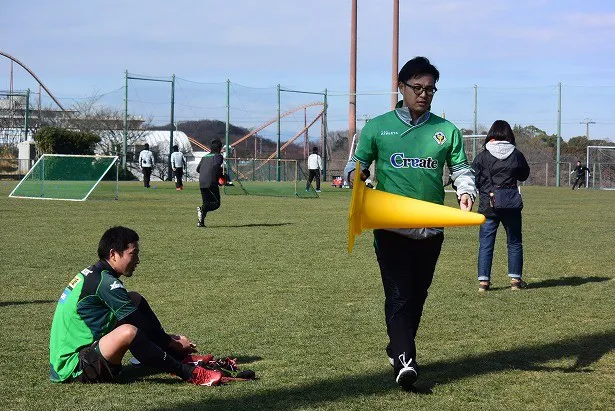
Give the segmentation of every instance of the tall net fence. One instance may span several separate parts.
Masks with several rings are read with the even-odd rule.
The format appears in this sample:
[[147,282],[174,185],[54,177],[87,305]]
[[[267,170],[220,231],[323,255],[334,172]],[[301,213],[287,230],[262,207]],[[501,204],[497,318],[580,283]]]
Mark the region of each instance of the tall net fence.
[[[324,90],[292,90],[283,86],[253,87],[230,81],[218,82],[202,82],[179,77],[154,77],[128,73],[127,87],[118,75],[118,87],[92,96],[68,97],[60,93],[55,97],[68,112],[63,112],[45,92],[32,89],[27,102],[22,95],[0,95],[0,146],[7,147],[25,139],[44,124],[59,125],[66,124],[66,116],[81,117],[85,113],[98,120],[88,124],[81,118],[77,127],[103,130],[104,140],[100,145],[100,153],[121,154],[124,141],[124,115],[128,117],[126,163],[137,171],[136,158],[145,140],[152,141],[148,130],[155,129],[160,131],[154,152],[159,170],[153,173],[164,179],[168,172],[167,163],[171,148],[169,142],[170,130],[174,131],[175,142],[181,138],[186,141],[179,146],[193,166],[187,177],[195,179],[194,168],[200,158],[197,153],[203,149],[196,141],[207,147],[214,138],[225,139],[227,118],[230,123],[229,138],[233,149],[226,157],[256,159],[276,158],[297,160],[302,167],[306,168],[306,159],[313,147],[318,147],[320,156],[326,157],[327,180],[341,174],[352,150],[352,136],[348,136],[349,120],[349,95],[347,91],[326,90],[327,112],[323,112],[325,100]],[[518,137],[518,146],[538,171],[531,180],[539,184],[556,185],[556,163],[554,137],[558,131],[558,119],[561,114],[561,134],[563,138],[560,159],[560,185],[568,184],[563,168],[585,157],[585,147],[598,139],[612,137],[613,121],[608,104],[588,107],[587,100],[610,101],[615,97],[615,86],[590,86],[562,85],[561,92],[557,84],[533,87],[521,85],[512,87],[475,86],[455,87],[441,85],[434,99],[432,112],[453,122],[466,134],[484,134],[495,120],[502,119],[524,130],[525,134]],[[372,118],[389,110],[391,106],[391,92],[385,90],[367,91],[357,91],[356,106],[357,139],[364,124]],[[466,139],[466,151],[470,161],[483,148],[481,139]],[[15,149],[0,151],[0,160],[19,160]]]

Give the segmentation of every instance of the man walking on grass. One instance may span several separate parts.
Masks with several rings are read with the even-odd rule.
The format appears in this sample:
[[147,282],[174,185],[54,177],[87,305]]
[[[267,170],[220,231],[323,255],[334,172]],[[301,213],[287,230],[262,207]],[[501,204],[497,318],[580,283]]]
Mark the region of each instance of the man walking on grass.
[[203,157],[199,163],[196,170],[199,174],[199,183],[202,199],[202,205],[197,208],[197,216],[198,218],[197,227],[204,227],[204,221],[208,212],[213,211],[219,208],[221,203],[219,184],[219,179],[223,177],[223,171],[222,167],[223,161],[223,157],[221,154],[222,144],[219,139],[215,139],[210,143],[211,152]]
[[309,174],[308,179],[306,183],[306,191],[310,191],[309,190],[311,183],[315,178],[316,181],[316,192],[321,192],[320,187],[320,177],[322,169],[322,158],[318,154],[318,148],[313,146],[312,153],[308,158],[308,170]]
[[[476,194],[475,180],[464,151],[463,137],[458,129],[450,122],[431,113],[430,110],[440,72],[424,57],[417,57],[405,63],[398,76],[398,86],[403,98],[394,109],[369,121],[363,128],[358,146],[352,159],[345,168],[344,176],[352,185],[356,161],[360,163],[362,181],[367,179],[371,163],[375,161],[379,180],[376,189],[382,191],[439,204],[444,203],[444,191],[442,181],[444,165],[450,170],[460,208],[467,211],[471,210]],[[415,340],[429,288],[432,282],[444,237],[443,228],[433,227],[412,229],[395,228],[374,230],[374,247],[381,274],[385,298],[385,318],[389,339],[386,351],[393,369],[395,380],[400,387],[407,390],[412,388],[418,377],[419,372]]]
[[150,188],[150,181],[153,165],[154,167],[154,158],[153,154],[149,149],[149,145],[147,142],[144,146],[144,150],[141,151],[139,157],[139,164],[141,168],[143,175],[144,188]]

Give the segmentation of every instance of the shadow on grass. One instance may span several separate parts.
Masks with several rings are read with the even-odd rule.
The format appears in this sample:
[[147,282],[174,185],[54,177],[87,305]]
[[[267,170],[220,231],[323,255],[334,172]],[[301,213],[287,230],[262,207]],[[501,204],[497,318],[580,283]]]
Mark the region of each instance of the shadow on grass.
[[[562,372],[575,372],[582,373],[593,372],[588,367],[599,360],[603,356],[615,348],[615,330],[607,332],[587,335],[542,345],[523,347],[507,351],[498,351],[482,355],[468,357],[454,362],[440,362],[426,365],[423,369],[427,384],[432,387],[436,384],[444,384],[467,377],[511,370]],[[543,363],[555,360],[562,360],[571,357],[576,358],[575,363],[568,367],[547,366]]]
[[[429,394],[434,386],[451,383],[469,377],[512,370],[555,372],[592,372],[587,367],[599,360],[602,356],[615,348],[615,330],[607,332],[592,334],[541,345],[523,347],[506,351],[498,351],[477,356],[471,356],[452,361],[445,361],[428,364],[421,368],[421,377],[417,385],[417,393]],[[399,389],[394,382],[391,370],[332,378],[302,385],[272,389],[263,388],[262,392],[231,398],[205,399],[176,404],[171,408],[159,408],[155,410],[238,409],[279,410],[311,409],[348,398],[370,397]],[[569,367],[548,367],[543,363],[576,356],[576,363]]]
[[38,304],[44,304],[55,303],[58,301],[56,300],[32,300],[30,301],[6,301],[0,302],[0,307],[3,307],[15,305]]
[[562,277],[555,279],[550,279],[538,282],[532,283],[528,283],[527,289],[541,288],[561,286],[578,286],[583,285],[589,283],[593,283],[602,282],[610,280],[610,277],[599,277],[595,276],[589,277],[584,277],[574,276],[572,277]]
[[208,228],[231,228],[252,227],[274,227],[285,226],[293,224],[294,223],[250,223],[248,224],[228,225],[224,225],[208,226]]
[[[550,279],[542,281],[536,282],[532,282],[528,283],[526,289],[535,289],[551,287],[564,286],[580,286],[589,283],[595,283],[608,281],[612,278],[608,277],[599,277],[595,276],[589,277],[581,277],[577,276],[571,277],[566,277],[562,276],[562,277],[555,279]],[[509,285],[507,286],[501,286],[497,287],[493,286],[490,287],[489,292],[494,291],[507,290],[511,289]]]

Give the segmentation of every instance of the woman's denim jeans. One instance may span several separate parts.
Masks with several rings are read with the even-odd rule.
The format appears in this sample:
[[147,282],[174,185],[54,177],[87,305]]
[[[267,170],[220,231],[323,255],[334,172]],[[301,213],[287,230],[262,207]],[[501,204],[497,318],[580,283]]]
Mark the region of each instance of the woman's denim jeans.
[[485,222],[480,226],[479,237],[478,272],[478,281],[490,281],[494,247],[497,232],[500,222],[505,228],[507,236],[508,262],[508,277],[519,279],[522,277],[523,259],[522,232],[522,225],[521,210],[516,210],[507,212],[499,212],[497,216],[487,217]]

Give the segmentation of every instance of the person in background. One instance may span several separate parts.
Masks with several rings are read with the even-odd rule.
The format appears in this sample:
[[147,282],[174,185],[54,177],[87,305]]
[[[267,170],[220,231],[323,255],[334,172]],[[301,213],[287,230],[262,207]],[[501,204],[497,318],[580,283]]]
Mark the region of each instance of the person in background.
[[511,289],[516,290],[526,287],[526,283],[522,280],[523,258],[521,208],[497,210],[492,207],[491,195],[495,187],[506,187],[518,190],[517,181],[526,181],[530,172],[530,168],[522,152],[515,147],[515,138],[509,123],[503,120],[496,120],[491,127],[484,142],[484,150],[477,155],[472,164],[476,179],[480,200],[478,212],[485,215],[486,221],[480,226],[479,233],[478,273],[479,288],[480,292],[488,291],[491,286],[491,272],[495,241],[498,228],[500,223],[504,226],[507,237],[508,261],[508,273]]
[[577,177],[572,187],[573,191],[576,187],[580,189],[580,188],[585,185],[586,177],[586,172],[591,178],[591,173],[587,167],[582,165],[580,159],[577,163],[575,169],[569,174],[572,174],[576,172],[576,177]]
[[127,292],[120,276],[131,278],[139,262],[139,235],[128,227],[117,226],[109,229],[102,235],[98,247],[98,262],[80,271],[69,283],[60,296],[52,321],[49,346],[50,352],[50,378],[52,382],[71,382],[92,383],[111,382],[120,372],[122,359],[129,350],[139,363],[175,375],[187,382],[199,385],[218,385],[223,377],[219,370],[211,370],[199,365],[199,361],[207,362],[213,359],[212,355],[200,356],[195,354],[197,346],[184,336],[167,334],[145,298],[137,292]]
[[183,153],[179,152],[179,148],[178,145],[173,145],[173,152],[171,156],[171,164],[176,186],[176,190],[183,190],[183,171],[186,164],[185,158]]
[[222,143],[218,138],[211,142],[210,146],[211,152],[204,156],[199,163],[196,170],[199,174],[199,183],[202,199],[202,205],[197,207],[197,216],[198,218],[197,227],[204,227],[204,221],[208,212],[213,211],[219,208],[221,203],[219,184],[219,180],[223,175],[223,171],[222,167],[223,161],[223,156],[221,155]]
[[306,191],[309,191],[311,183],[315,178],[316,181],[316,192],[321,192],[320,185],[320,176],[322,169],[322,159],[318,153],[318,148],[313,146],[312,153],[308,158],[307,162],[309,175],[306,184]]
[[149,149],[149,145],[147,142],[144,146],[144,150],[141,151],[139,157],[139,164],[141,168],[143,175],[143,182],[145,188],[150,188],[150,179],[152,171],[154,164],[154,158],[153,154]]
[[[374,118],[365,124],[355,154],[344,170],[344,176],[352,185],[356,163],[360,162],[361,180],[365,181],[369,175],[369,167],[375,160],[378,173],[377,190],[443,205],[445,193],[442,182],[445,164],[451,171],[451,177],[456,186],[456,193],[460,209],[470,211],[476,194],[474,178],[465,154],[462,134],[452,123],[430,112],[430,107],[437,89],[435,84],[439,79],[439,72],[426,57],[416,57],[407,62],[398,73],[398,88],[403,98],[393,110]],[[385,296],[384,311],[389,342],[385,350],[393,369],[395,381],[402,389],[410,390],[417,380],[419,372],[415,340],[429,288],[432,282],[444,237],[443,229],[435,226],[415,229],[374,229],[374,247],[380,270]],[[464,267],[458,267],[461,273]]]

